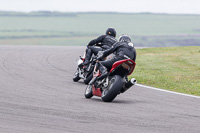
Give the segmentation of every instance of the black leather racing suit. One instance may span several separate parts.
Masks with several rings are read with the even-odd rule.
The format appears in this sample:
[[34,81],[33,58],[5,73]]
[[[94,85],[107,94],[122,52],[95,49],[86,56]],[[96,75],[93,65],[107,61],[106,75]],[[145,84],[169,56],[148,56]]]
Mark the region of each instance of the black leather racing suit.
[[89,61],[92,55],[92,54],[97,55],[97,54],[99,51],[103,51],[112,47],[113,44],[117,42],[117,39],[112,36],[108,35],[102,35],[97,38],[98,39],[91,40],[87,46],[86,52],[86,56],[85,59],[84,64],[87,64]]
[[[117,61],[125,59],[132,59],[134,62],[136,59],[136,51],[133,45],[133,43],[129,42],[131,43],[123,42],[118,42],[114,44],[111,48],[104,51],[103,53],[103,57],[105,57],[112,53],[114,54],[114,57],[109,60],[103,61],[102,61],[98,64],[101,64],[106,67],[108,71],[111,69],[113,64]],[[101,68],[99,68],[101,72],[105,70],[101,70]]]

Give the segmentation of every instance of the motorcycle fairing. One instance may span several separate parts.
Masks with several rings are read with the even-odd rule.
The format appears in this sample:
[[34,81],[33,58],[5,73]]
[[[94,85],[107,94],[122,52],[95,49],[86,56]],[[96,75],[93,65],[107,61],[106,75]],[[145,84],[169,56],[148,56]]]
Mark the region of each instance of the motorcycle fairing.
[[121,66],[129,71],[128,75],[130,75],[133,71],[135,67],[136,63],[132,60],[130,59],[126,59],[124,60],[120,60],[116,62],[112,65],[112,67],[110,71],[110,73],[114,70],[120,65],[123,65]]
[[93,86],[93,90],[92,91],[93,95],[101,97],[101,93],[102,93],[100,88],[95,89],[94,84]]

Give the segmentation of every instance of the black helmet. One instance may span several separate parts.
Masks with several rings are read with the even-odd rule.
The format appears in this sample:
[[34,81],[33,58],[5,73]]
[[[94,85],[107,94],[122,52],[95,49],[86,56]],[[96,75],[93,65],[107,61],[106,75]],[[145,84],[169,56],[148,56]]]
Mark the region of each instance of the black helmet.
[[131,38],[127,35],[121,35],[118,40],[120,41],[118,42],[127,42],[127,43],[131,42]]
[[114,28],[108,28],[106,31],[106,35],[110,35],[114,37],[116,37],[116,32]]

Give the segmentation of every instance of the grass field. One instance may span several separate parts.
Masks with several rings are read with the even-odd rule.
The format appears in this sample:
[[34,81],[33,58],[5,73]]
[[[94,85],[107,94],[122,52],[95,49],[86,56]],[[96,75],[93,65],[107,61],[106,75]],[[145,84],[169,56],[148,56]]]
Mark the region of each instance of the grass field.
[[137,53],[136,66],[134,73],[129,77],[134,77],[137,79],[138,83],[159,88],[167,89],[168,90],[200,96],[200,46],[195,46],[191,47],[183,47],[153,48],[137,49]]
[[[117,31],[117,37],[122,34],[129,34],[132,38],[136,46],[154,47],[163,46],[187,46],[191,45],[196,46],[200,46],[200,15],[178,15],[156,14],[134,14],[112,13],[73,13],[64,15],[57,13],[50,15],[49,16],[49,12],[45,17],[45,14],[39,15],[35,13],[22,14],[12,13],[4,15],[0,11],[0,44],[12,44],[14,40],[17,44],[36,45],[85,45],[92,39],[97,37],[102,34],[104,34],[106,29],[109,27],[114,27]],[[61,41],[55,42],[51,40],[55,40],[58,38],[57,40],[63,40]],[[32,40],[39,40],[37,41],[30,41]],[[29,41],[30,39],[29,43],[25,43]],[[70,43],[67,41],[71,41]]]

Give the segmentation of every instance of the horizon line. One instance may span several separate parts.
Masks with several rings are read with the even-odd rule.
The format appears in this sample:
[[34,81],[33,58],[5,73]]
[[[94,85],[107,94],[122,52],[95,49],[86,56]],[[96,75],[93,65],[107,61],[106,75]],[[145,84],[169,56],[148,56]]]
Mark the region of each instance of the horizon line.
[[108,13],[117,14],[156,14],[160,15],[158,14],[163,15],[200,15],[200,14],[190,13],[169,13],[159,12],[161,13],[157,12],[125,12],[109,11],[59,11],[53,10],[55,11],[47,10],[42,10],[28,11],[29,12],[25,11],[18,11],[0,10],[0,12],[10,13],[14,12],[12,13],[22,13],[27,14],[37,12],[45,13],[46,12],[53,13],[57,12],[58,13],[106,13],[110,14]]

